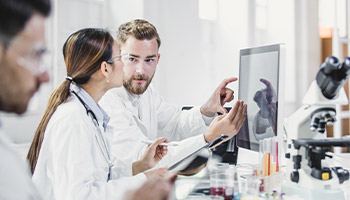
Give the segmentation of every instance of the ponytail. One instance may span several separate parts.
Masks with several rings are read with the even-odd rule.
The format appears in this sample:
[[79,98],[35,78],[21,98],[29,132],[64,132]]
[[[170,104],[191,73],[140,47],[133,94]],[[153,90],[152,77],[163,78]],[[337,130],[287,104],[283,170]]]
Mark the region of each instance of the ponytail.
[[34,137],[28,153],[27,158],[29,161],[30,166],[32,174],[33,174],[35,169],[39,154],[42,143],[44,138],[44,134],[48,123],[51,117],[56,110],[58,106],[65,102],[67,102],[66,101],[70,95],[70,90],[69,92],[71,80],[64,80],[54,91],[51,95],[45,112],[41,120],[37,129],[36,129]]

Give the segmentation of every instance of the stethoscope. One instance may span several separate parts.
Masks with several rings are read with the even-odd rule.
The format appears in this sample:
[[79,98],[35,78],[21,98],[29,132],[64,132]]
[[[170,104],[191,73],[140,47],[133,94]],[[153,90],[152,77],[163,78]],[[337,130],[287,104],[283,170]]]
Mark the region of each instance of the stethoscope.
[[[100,135],[101,139],[99,139],[97,135],[95,135],[99,147],[102,152],[103,156],[107,163],[109,168],[107,180],[108,182],[110,179],[111,173],[111,169],[113,166],[108,149],[108,147],[104,138],[103,137],[102,132],[99,126],[99,124],[97,118],[95,114],[90,108],[79,96],[75,91],[71,90],[71,91],[78,99],[85,108],[88,116],[91,118]],[[102,143],[104,144],[101,144],[100,140],[104,141]]]

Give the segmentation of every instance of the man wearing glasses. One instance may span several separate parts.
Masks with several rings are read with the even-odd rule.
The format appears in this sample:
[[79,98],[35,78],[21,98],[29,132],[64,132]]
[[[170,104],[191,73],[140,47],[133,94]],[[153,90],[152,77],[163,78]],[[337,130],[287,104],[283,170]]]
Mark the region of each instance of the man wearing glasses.
[[[222,127],[223,132],[219,133],[212,130],[208,126],[213,120],[217,112],[224,114],[228,113],[223,107],[224,104],[233,100],[233,91],[225,87],[230,83],[237,80],[236,78],[230,78],[223,81],[204,105],[200,107],[195,107],[187,111],[181,111],[181,108],[176,107],[167,103],[149,86],[155,73],[160,56],[158,52],[161,42],[159,36],[155,27],[147,21],[137,19],[121,25],[118,30],[116,39],[120,46],[124,64],[124,80],[123,87],[110,90],[106,94],[101,100],[100,104],[111,118],[109,124],[113,132],[112,151],[117,157],[127,163],[131,163],[139,159],[142,155],[147,146],[143,141],[146,140],[154,140],[159,137],[165,137],[172,141],[176,141],[177,146],[168,148],[168,153],[159,164],[161,166],[168,166],[170,165],[214,139],[221,134],[225,134],[229,128],[227,127]],[[245,118],[245,111],[246,107],[241,100],[235,104],[234,117],[231,121],[226,124],[232,128],[228,135],[232,136],[237,133]]]
[[[0,110],[10,113],[22,114],[26,111],[29,100],[38,89],[42,83],[49,81],[49,77],[42,64],[43,56],[45,52],[45,20],[51,10],[51,5],[49,0],[34,0],[30,1],[24,0],[0,0]],[[29,168],[23,160],[11,148],[8,140],[0,130],[0,153],[1,157],[0,162],[0,199],[40,199],[39,195],[31,181]]]

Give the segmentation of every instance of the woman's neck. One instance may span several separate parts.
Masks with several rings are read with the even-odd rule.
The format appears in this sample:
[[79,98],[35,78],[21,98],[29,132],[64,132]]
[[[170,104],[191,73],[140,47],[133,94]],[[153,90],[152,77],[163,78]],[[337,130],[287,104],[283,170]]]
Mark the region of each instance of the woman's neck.
[[106,91],[102,85],[98,83],[88,83],[81,86],[92,98],[93,98],[96,103],[100,102],[99,101],[106,92]]

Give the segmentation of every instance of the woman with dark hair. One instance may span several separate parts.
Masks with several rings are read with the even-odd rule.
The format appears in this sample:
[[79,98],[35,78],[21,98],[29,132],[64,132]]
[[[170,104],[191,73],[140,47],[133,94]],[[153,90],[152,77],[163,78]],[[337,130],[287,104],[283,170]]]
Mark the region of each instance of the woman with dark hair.
[[[123,62],[119,47],[108,31],[101,29],[82,29],[70,35],[63,47],[63,53],[67,71],[66,78],[51,95],[47,108],[35,134],[28,156],[33,176],[33,182],[42,193],[43,199],[123,199],[128,190],[140,187],[148,178],[166,174],[165,169],[154,170],[146,173],[141,172],[154,166],[166,154],[167,148],[157,145],[162,142],[167,142],[165,138],[160,138],[151,145],[143,158],[139,161],[127,166],[111,156],[108,141],[109,134],[113,134],[107,128],[109,117],[97,103],[107,90],[116,87],[120,87],[123,83]],[[130,177],[117,179],[120,170],[129,170]],[[157,199],[159,195],[164,195],[168,191],[156,191],[155,196],[149,198]],[[170,184],[169,181],[160,180],[160,184]]]

